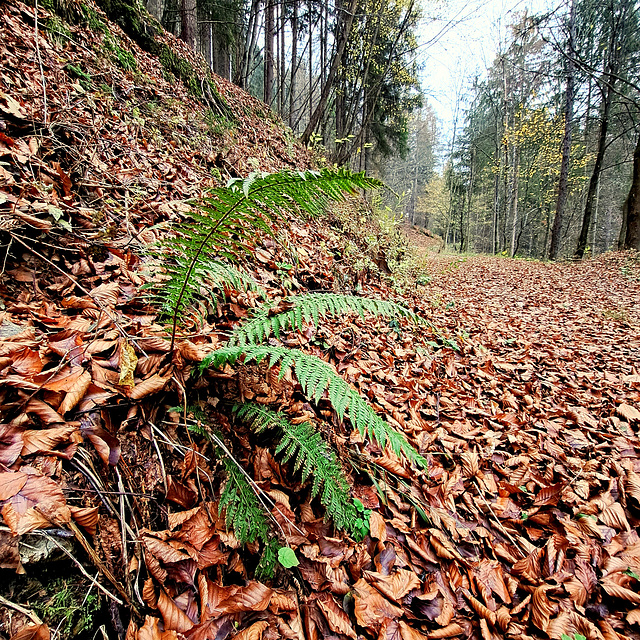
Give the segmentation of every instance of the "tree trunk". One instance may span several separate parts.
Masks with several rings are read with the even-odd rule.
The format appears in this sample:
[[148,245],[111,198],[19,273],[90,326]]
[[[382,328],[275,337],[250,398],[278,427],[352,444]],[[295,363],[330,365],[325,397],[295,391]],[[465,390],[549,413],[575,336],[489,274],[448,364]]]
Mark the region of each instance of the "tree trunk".
[[197,9],[196,0],[180,0],[181,31],[180,38],[191,48],[195,50],[196,48],[197,36]]
[[578,259],[582,259],[587,245],[589,229],[593,212],[595,205],[600,177],[606,148],[606,144],[609,122],[609,114],[614,91],[615,77],[608,73],[608,78],[605,93],[603,100],[603,107],[600,125],[596,158],[592,174],[590,179],[583,217],[581,230],[574,258]]
[[302,144],[308,144],[312,134],[315,131],[326,106],[329,96],[334,85],[334,80],[338,72],[354,20],[355,11],[357,4],[357,0],[350,0],[345,19],[339,22],[343,25],[341,26],[337,41],[337,46],[332,61],[330,70],[320,96],[318,103],[312,113],[308,124],[301,138]]
[[562,146],[562,154],[557,201],[551,236],[551,241],[549,251],[549,259],[556,260],[560,248],[561,232],[565,206],[568,194],[568,181],[573,121],[574,95],[574,77],[575,65],[572,55],[574,50],[575,30],[575,0],[572,0],[569,19],[569,33],[568,50],[570,54],[567,64],[567,71],[565,101],[565,128]]
[[621,249],[634,249],[640,251],[640,135],[634,151],[633,164],[632,183],[624,206],[625,212],[622,230],[624,233],[624,238]]
[[270,107],[273,94],[274,68],[274,32],[275,28],[274,21],[274,0],[267,0],[265,24],[265,41],[264,64],[264,85],[263,100]]
[[293,0],[293,13],[291,22],[292,38],[291,72],[290,76],[289,99],[289,126],[293,129],[294,127],[295,109],[295,95],[296,83],[297,61],[298,18],[298,0]]

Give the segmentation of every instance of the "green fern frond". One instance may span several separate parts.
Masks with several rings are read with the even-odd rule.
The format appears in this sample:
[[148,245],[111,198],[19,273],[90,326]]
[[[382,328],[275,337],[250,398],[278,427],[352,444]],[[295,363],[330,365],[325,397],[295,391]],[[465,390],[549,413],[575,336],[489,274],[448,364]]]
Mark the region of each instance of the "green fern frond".
[[[257,344],[266,340],[273,334],[279,338],[281,331],[302,329],[305,322],[312,323],[318,326],[320,319],[330,315],[337,315],[356,312],[364,318],[365,311],[374,315],[386,317],[406,317],[418,324],[431,325],[426,320],[408,309],[393,302],[355,296],[330,293],[310,293],[306,294],[290,296],[278,302],[274,302],[263,305],[254,313],[252,318],[237,328],[231,336],[229,345]],[[285,311],[274,313],[274,308],[288,306]]]
[[324,169],[320,171],[294,172],[282,172],[273,174],[253,173],[247,179],[232,179],[225,188],[211,189],[208,197],[198,205],[200,211],[191,215],[193,221],[179,226],[175,234],[165,245],[170,254],[179,256],[170,272],[167,287],[171,292],[173,311],[172,348],[178,319],[184,308],[197,292],[197,279],[194,275],[206,260],[226,258],[232,262],[237,260],[240,254],[248,251],[255,233],[260,230],[272,234],[271,223],[286,210],[297,210],[310,216],[321,214],[330,200],[342,200],[349,194],[355,194],[360,189],[383,187],[382,183],[361,173],[353,173],[345,169]]
[[311,493],[313,497],[319,496],[328,516],[332,518],[337,527],[353,533],[357,515],[353,501],[350,497],[348,484],[334,452],[309,422],[294,425],[281,413],[259,404],[245,403],[234,407],[237,416],[243,419],[258,433],[271,429],[277,430],[281,438],[276,450],[276,455],[281,455],[285,462],[295,457],[294,470],[301,472],[302,482],[310,478],[312,482]]
[[404,454],[409,461],[427,469],[427,462],[407,441],[404,436],[396,431],[376,414],[366,401],[343,379],[334,370],[330,365],[316,356],[283,347],[264,345],[247,345],[226,347],[216,350],[200,363],[200,372],[211,366],[218,368],[228,363],[232,365],[243,357],[245,362],[253,360],[258,363],[267,360],[270,368],[280,363],[280,376],[285,375],[288,369],[292,368],[307,397],[319,398],[324,392],[328,390],[329,401],[341,420],[346,415],[351,423],[363,437],[366,435],[379,443],[382,448],[388,443],[395,455]]
[[[230,264],[211,259],[201,261],[196,269],[192,273],[192,284],[183,296],[182,303],[183,307],[191,302],[195,296],[199,294],[201,298],[205,299],[215,305],[217,301],[215,291],[221,292],[221,297],[225,300],[225,292],[229,289],[240,291],[254,291],[264,298],[265,294],[264,290],[248,273],[237,268]],[[180,275],[188,266],[187,259],[178,256],[168,263],[166,253],[163,257],[163,268],[167,279],[155,288],[152,299],[159,304],[162,317],[171,316],[180,295]]]
[[225,512],[225,519],[227,527],[233,530],[235,535],[242,544],[250,543],[259,540],[267,543],[270,538],[269,525],[263,508],[244,475],[232,460],[225,456],[223,458],[227,479],[220,498],[219,510]]

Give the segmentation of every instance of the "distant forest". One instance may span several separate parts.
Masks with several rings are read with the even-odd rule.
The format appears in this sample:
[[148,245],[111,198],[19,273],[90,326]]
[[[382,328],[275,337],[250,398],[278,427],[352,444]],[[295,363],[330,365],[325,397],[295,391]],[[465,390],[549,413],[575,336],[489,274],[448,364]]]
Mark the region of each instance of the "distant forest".
[[421,20],[433,7],[410,0],[281,0],[148,0],[147,9],[156,19],[203,55],[214,71],[264,100],[305,144],[317,146],[330,162],[379,175],[402,197],[400,207],[406,221],[440,234],[449,248],[462,252],[478,252],[530,257],[581,257],[615,248],[640,248],[640,26],[637,1],[629,0],[568,0],[546,15],[518,14],[491,66],[481,78],[468,78],[468,100],[459,107],[452,138],[444,145],[440,142],[436,117],[422,95],[416,54]]

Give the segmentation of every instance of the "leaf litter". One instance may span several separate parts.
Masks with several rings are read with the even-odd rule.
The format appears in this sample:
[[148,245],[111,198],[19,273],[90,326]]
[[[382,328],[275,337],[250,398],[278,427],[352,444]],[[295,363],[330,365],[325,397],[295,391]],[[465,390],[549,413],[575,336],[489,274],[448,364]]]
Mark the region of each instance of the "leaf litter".
[[[195,383],[190,372],[257,303],[253,292],[228,291],[215,305],[204,306],[172,356],[157,311],[138,294],[150,277],[139,251],[190,210],[184,202],[225,177],[245,174],[257,164],[264,170],[311,166],[307,152],[287,143],[277,125],[257,116],[260,104],[217,77],[216,85],[239,120],[224,134],[207,132],[205,121],[184,115],[203,111],[181,86],[168,83],[150,57],[135,51],[145,84],[101,54],[98,36],[81,25],[70,25],[71,40],[56,45],[41,31],[51,127],[42,127],[42,93],[34,51],[33,9],[15,2],[1,9],[9,41],[2,44],[0,225],[19,248],[8,256],[1,286],[0,381],[3,423],[0,427],[0,558],[4,569],[24,571],[18,544],[28,534],[51,531],[72,532],[78,557],[95,566],[102,586],[122,606],[111,610],[111,623],[127,627],[126,638],[356,638],[389,639],[573,637],[577,633],[589,639],[640,638],[640,459],[640,291],[637,256],[613,253],[578,264],[550,264],[483,257],[432,256],[426,263],[430,283],[400,297],[389,284],[356,272],[341,260],[345,238],[319,224],[293,222],[280,231],[281,243],[258,237],[257,263],[247,265],[270,298],[313,290],[340,291],[359,283],[363,295],[400,302],[429,320],[434,330],[367,320],[355,315],[282,335],[282,343],[322,357],[417,448],[429,466],[421,473],[393,453],[347,429],[324,398],[310,404],[293,381],[256,365],[210,371]],[[354,494],[369,513],[369,534],[358,543],[325,523],[320,503],[263,441],[216,409],[227,399],[238,396],[285,408],[292,421],[314,420],[340,454]],[[291,549],[273,581],[256,580],[257,544],[241,545],[219,512],[221,465],[206,434],[185,428],[184,413],[197,423],[194,400],[256,485],[271,501],[271,513]],[[49,628],[18,615],[6,632],[14,637],[49,637]],[[65,59],[84,69],[93,85],[83,91],[64,69]],[[143,110],[150,100],[164,108],[163,119]],[[112,76],[112,97],[98,82]],[[285,282],[281,264],[295,263]],[[172,139],[170,146],[157,143],[158,134]],[[113,27],[123,45],[134,47]]]

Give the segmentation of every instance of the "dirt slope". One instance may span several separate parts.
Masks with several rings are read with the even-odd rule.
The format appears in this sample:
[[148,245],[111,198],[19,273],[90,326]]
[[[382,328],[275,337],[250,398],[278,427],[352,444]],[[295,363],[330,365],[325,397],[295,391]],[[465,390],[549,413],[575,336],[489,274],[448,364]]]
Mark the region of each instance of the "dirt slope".
[[[202,356],[223,344],[230,329],[246,318],[257,299],[251,293],[230,291],[215,305],[204,306],[169,354],[166,329],[139,290],[149,279],[143,249],[189,212],[185,200],[211,185],[255,169],[306,168],[310,162],[259,103],[216,77],[214,94],[192,95],[153,57],[143,53],[95,8],[71,26],[40,10],[37,33],[32,9],[18,3],[1,6],[4,38],[0,47],[0,228],[9,251],[3,268],[0,337],[0,508],[1,634],[5,637],[93,637],[103,623],[110,637],[219,639],[420,638],[554,638],[579,633],[590,639],[639,638],[640,408],[640,266],[636,255],[614,254],[578,265],[556,265],[491,258],[432,257],[413,294],[403,297],[361,265],[365,254],[348,261],[344,226],[337,215],[317,225],[295,221],[277,230],[277,240],[259,238],[249,268],[271,299],[309,290],[351,292],[402,302],[431,322],[432,328],[349,315],[282,336],[282,343],[322,357],[425,457],[427,470],[420,470],[352,430],[323,397],[310,402],[295,379],[246,365],[190,376]],[[294,421],[312,420],[339,454],[355,495],[369,511],[369,533],[361,543],[334,528],[291,464],[274,455],[275,443],[231,419],[225,403],[238,396],[283,408]],[[274,532],[295,550],[300,565],[261,582],[254,577],[261,550],[256,542],[242,547],[218,512],[225,467],[203,428],[185,429],[184,415],[212,425],[254,483],[273,502]]]

